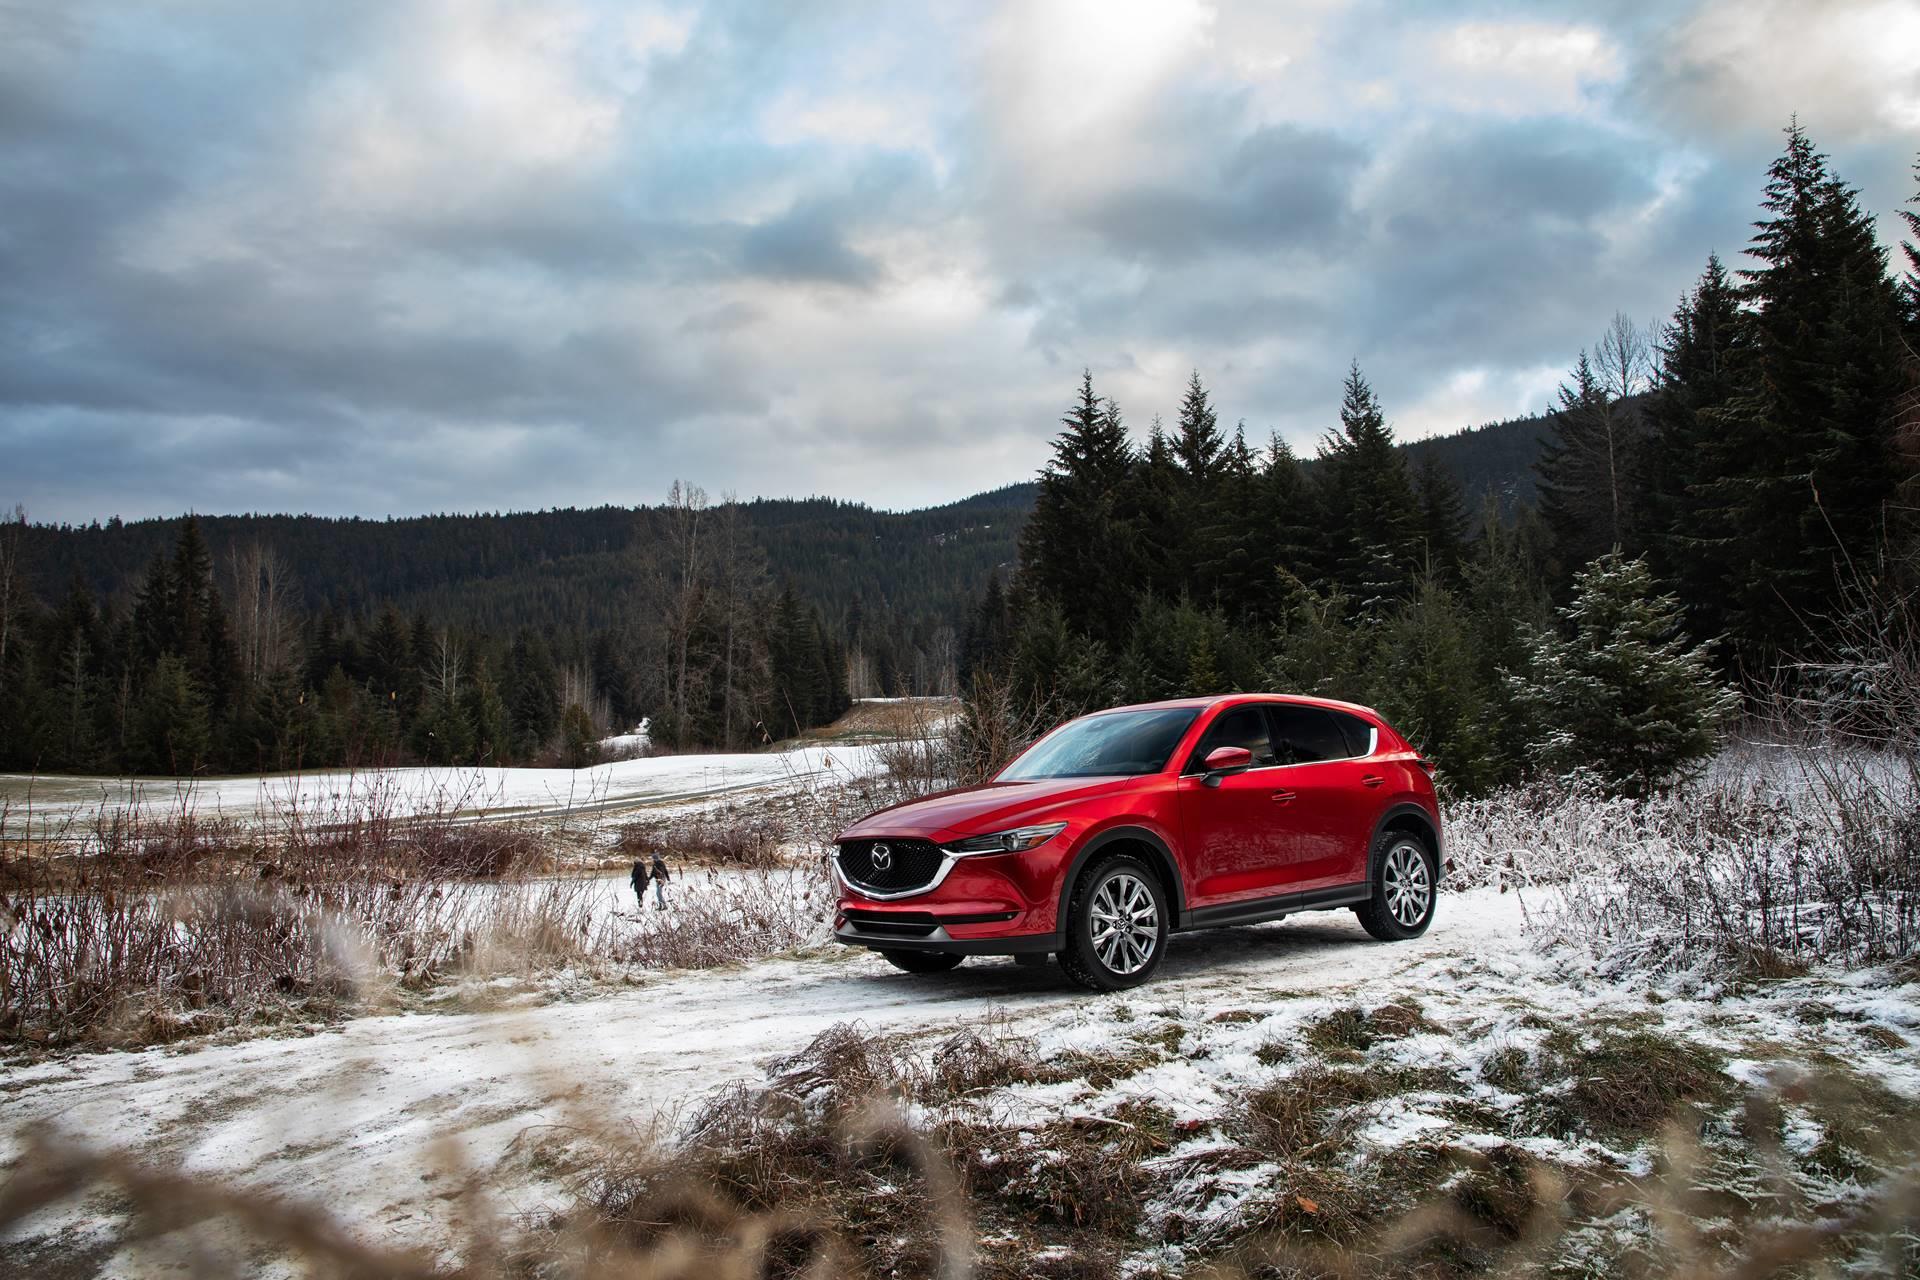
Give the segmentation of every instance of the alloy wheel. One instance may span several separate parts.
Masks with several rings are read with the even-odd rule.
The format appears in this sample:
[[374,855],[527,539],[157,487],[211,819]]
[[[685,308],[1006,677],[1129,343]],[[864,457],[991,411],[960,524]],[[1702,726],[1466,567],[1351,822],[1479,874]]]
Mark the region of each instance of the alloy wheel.
[[1387,855],[1383,875],[1386,904],[1393,917],[1402,927],[1412,928],[1426,916],[1432,902],[1433,892],[1432,879],[1424,852],[1410,842],[1394,845]]
[[1111,876],[1100,885],[1091,903],[1091,938],[1096,955],[1104,966],[1117,975],[1128,976],[1143,970],[1152,958],[1159,941],[1159,912],[1153,893],[1139,877],[1123,871]]

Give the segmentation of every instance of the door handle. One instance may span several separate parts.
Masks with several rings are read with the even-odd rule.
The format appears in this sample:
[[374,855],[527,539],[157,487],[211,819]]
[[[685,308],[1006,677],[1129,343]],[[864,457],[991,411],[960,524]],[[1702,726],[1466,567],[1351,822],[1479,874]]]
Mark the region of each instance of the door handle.
[[1270,798],[1273,802],[1282,804],[1289,803],[1297,797],[1295,792],[1284,790],[1277,790],[1269,794]]
[[1371,788],[1376,788],[1382,785],[1385,780],[1382,776],[1371,774],[1367,774],[1362,776],[1361,781],[1364,786]]

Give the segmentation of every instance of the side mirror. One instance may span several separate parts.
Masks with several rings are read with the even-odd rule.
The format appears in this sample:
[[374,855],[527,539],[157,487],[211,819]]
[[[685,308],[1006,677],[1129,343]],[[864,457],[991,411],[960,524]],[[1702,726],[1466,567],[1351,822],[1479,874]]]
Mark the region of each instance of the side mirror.
[[1250,767],[1253,755],[1246,747],[1224,746],[1215,749],[1206,756],[1203,763],[1207,772],[1203,780],[1206,785],[1217,786],[1225,773]]

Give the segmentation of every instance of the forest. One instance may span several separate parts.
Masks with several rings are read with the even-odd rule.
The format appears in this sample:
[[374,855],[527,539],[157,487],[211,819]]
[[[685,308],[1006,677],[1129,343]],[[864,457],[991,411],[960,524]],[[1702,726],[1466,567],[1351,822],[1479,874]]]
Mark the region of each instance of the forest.
[[[1912,626],[1920,492],[1920,257],[1909,239],[1897,274],[1856,194],[1796,124],[1767,176],[1744,271],[1710,257],[1665,324],[1641,325],[1619,314],[1573,362],[1532,470],[1535,484],[1505,518],[1496,493],[1472,508],[1447,467],[1396,446],[1385,410],[1358,364],[1348,370],[1339,420],[1311,459],[1225,431],[1200,374],[1193,374],[1171,430],[1156,421],[1142,449],[1087,373],[1065,417],[1022,540],[1018,577],[985,589],[966,637],[970,725],[986,757],[1019,729],[1092,707],[1238,689],[1314,692],[1377,707],[1438,763],[1450,790],[1469,795],[1528,774],[1585,772],[1606,788],[1633,793],[1661,786],[1705,761],[1725,723],[1811,680],[1872,682],[1872,669],[1843,652],[1854,638]],[[1920,214],[1897,210],[1907,234],[1920,239]]]
[[[926,511],[894,514],[829,499],[734,501],[676,481],[662,506],[369,521],[258,514],[52,527],[17,516],[0,528],[0,769],[186,775],[404,762],[592,764],[600,737],[647,719],[662,749],[750,748],[832,720],[853,696],[961,691],[974,727],[993,710],[1029,729],[1095,706],[1238,688],[1324,693],[1377,706],[1444,765],[1449,786],[1470,794],[1575,752],[1622,787],[1644,786],[1705,754],[1713,726],[1812,660],[1849,617],[1903,600],[1915,576],[1920,267],[1910,242],[1896,271],[1856,195],[1797,126],[1768,173],[1745,271],[1712,258],[1664,324],[1615,317],[1573,363],[1551,414],[1403,444],[1359,365],[1347,370],[1339,419],[1310,458],[1227,429],[1196,371],[1170,430],[1156,421],[1141,445],[1086,373],[1039,480]],[[1613,672],[1642,676],[1624,701]]]

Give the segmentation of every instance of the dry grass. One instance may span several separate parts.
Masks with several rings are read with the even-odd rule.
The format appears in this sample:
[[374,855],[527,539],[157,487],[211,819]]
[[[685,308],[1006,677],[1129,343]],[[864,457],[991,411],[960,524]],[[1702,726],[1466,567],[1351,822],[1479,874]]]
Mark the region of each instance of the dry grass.
[[708,866],[768,868],[778,865],[786,833],[782,825],[763,813],[710,813],[666,822],[639,821],[622,824],[615,833],[615,848],[625,858],[642,858],[660,851],[674,867],[694,863]]
[[190,808],[105,810],[83,828],[10,849],[0,865],[0,1041],[35,1048],[104,1048],[159,1043],[236,1025],[323,1021],[383,1007],[450,978],[634,965],[652,968],[708,967],[787,951],[817,940],[831,908],[824,876],[773,869],[772,836],[759,826],[713,823],[699,829],[709,852],[743,870],[723,878],[679,868],[670,916],[642,915],[631,924],[610,917],[602,882],[552,873],[553,824],[483,823],[463,819],[458,797],[444,797],[424,813],[397,814],[391,794],[376,791],[324,813],[288,811],[266,828],[203,818]]
[[[41,1134],[0,1194],[0,1231],[57,1198],[106,1187],[155,1245],[187,1225],[218,1219],[258,1243],[232,1262],[199,1254],[198,1275],[241,1274],[265,1256],[297,1258],[316,1275],[601,1278],[1112,1276],[1180,1274],[1234,1280],[1262,1277],[1446,1277],[1580,1274],[1749,1280],[1883,1261],[1882,1274],[1913,1274],[1919,1213],[1911,1109],[1860,1080],[1796,1077],[1776,1092],[1735,1096],[1718,1072],[1660,1086],[1653,1073],[1707,1073],[1703,1058],[1667,1056],[1627,1034],[1596,1048],[1561,1044],[1541,1054],[1532,1082],[1555,1092],[1605,1078],[1591,1104],[1617,1111],[1624,1095],[1652,1096],[1627,1126],[1654,1136],[1652,1171],[1557,1165],[1508,1142],[1473,1149],[1421,1142],[1362,1156],[1344,1138],[1358,1118],[1431,1081],[1415,1073],[1308,1066],[1248,1094],[1233,1113],[1238,1145],[1191,1133],[1153,1098],[1133,1096],[1099,1110],[1068,1106],[1043,1122],[1005,1117],[995,1100],[1053,1074],[1024,1043],[992,1023],[943,1041],[932,1053],[840,1025],[769,1068],[765,1082],[712,1094],[671,1139],[605,1129],[554,1134],[538,1161],[572,1188],[573,1208],[508,1224],[476,1208],[456,1253],[430,1258],[370,1244],[323,1213],[218,1182],[138,1167]],[[1827,1172],[1781,1152],[1779,1108],[1816,1105],[1848,1162],[1847,1195],[1807,1194]],[[1235,1176],[1254,1190],[1231,1214],[1209,1207]],[[1156,1242],[1180,1245],[1186,1260],[1172,1272],[1153,1261]]]

